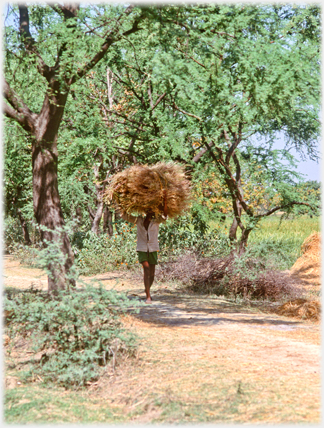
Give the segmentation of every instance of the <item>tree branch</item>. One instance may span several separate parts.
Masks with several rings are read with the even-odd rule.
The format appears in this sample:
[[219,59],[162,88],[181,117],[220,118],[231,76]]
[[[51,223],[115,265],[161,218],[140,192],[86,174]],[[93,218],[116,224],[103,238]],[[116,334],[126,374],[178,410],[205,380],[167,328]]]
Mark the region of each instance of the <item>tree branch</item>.
[[278,206],[270,210],[263,214],[260,214],[254,217],[259,218],[260,218],[268,216],[281,209],[289,208],[290,207],[294,205],[304,205],[310,207],[313,211],[314,209],[314,207],[309,204],[304,202],[292,201],[290,203],[283,205]]
[[150,105],[150,106],[153,111],[153,103],[152,94],[151,81],[148,81],[148,93]]
[[163,99],[167,94],[167,92],[166,92],[160,96],[155,103],[152,108],[152,112],[157,106]]
[[186,115],[194,118],[200,121],[201,121],[203,120],[199,117],[193,114],[187,112],[179,108],[175,103],[174,101],[173,103],[173,107],[180,112]]
[[[70,84],[72,84],[86,75],[88,71],[92,69],[104,56],[112,44],[117,41],[124,37],[142,29],[138,25],[143,17],[142,14],[140,17],[136,18],[131,29],[126,31],[119,36],[115,36],[118,32],[118,28],[115,27],[113,30],[111,30],[105,41],[102,45],[100,51],[96,53],[93,57],[87,64],[77,71],[77,72],[69,81]],[[133,11],[134,5],[130,5],[123,14],[120,16],[116,22],[117,26],[122,17],[127,16]]]
[[29,132],[34,133],[35,127],[35,122],[37,115],[31,111],[25,103],[18,96],[10,87],[7,81],[4,81],[3,90],[5,99],[11,104],[3,103],[3,110],[5,115],[19,123],[25,130]]
[[253,216],[252,210],[249,207],[244,200],[239,188],[238,184],[233,176],[230,168],[228,164],[224,161],[222,149],[216,146],[215,147],[219,155],[218,159],[210,148],[203,135],[203,142],[216,164],[219,169],[221,164],[223,168],[226,176],[224,177],[230,191],[233,195],[233,198],[236,198],[240,203],[242,207],[248,215]]
[[36,42],[32,37],[30,31],[29,20],[28,7],[24,5],[19,5],[20,30],[20,34],[25,46],[26,50],[31,53],[36,54],[38,61],[37,67],[40,74],[44,76],[48,80],[49,78],[50,68],[45,62],[39,53],[36,47]]
[[72,18],[75,18],[80,7],[80,5],[75,3],[70,3],[68,4],[63,4],[65,5],[57,4],[49,4],[50,8],[51,6],[53,10],[60,14],[60,12],[62,12],[65,20]]
[[[209,149],[205,147],[203,148],[202,148],[198,154],[193,158],[193,162],[197,163],[201,158]],[[212,142],[208,144],[209,148],[213,147],[214,146],[214,142]]]
[[219,32],[213,29],[209,31],[214,34],[216,34],[221,36],[225,36],[224,35],[232,38],[233,39],[237,38],[235,36],[225,32]]
[[187,52],[182,51],[181,49],[177,48],[177,50],[184,54],[186,58],[188,58],[192,60],[202,67],[206,69],[206,66],[201,63],[195,59],[191,56],[189,56],[185,53]]
[[[134,124],[138,126],[145,126],[153,128],[153,126],[148,124],[144,124],[143,122],[139,122],[135,120],[130,119],[129,117],[114,110],[110,109],[108,109],[106,105],[100,100],[99,101],[100,103],[107,113],[116,115],[117,116],[121,117],[129,122]],[[89,96],[89,98],[94,100],[97,101],[95,97],[93,96]]]
[[229,128],[234,140],[234,142],[232,145],[231,143],[228,135],[226,130],[224,128],[223,134],[225,139],[228,143],[230,147],[227,153],[225,161],[229,166],[230,158],[232,157],[235,150],[241,141],[242,129],[242,124],[240,121],[239,126],[239,137],[234,133],[232,131],[230,127]]

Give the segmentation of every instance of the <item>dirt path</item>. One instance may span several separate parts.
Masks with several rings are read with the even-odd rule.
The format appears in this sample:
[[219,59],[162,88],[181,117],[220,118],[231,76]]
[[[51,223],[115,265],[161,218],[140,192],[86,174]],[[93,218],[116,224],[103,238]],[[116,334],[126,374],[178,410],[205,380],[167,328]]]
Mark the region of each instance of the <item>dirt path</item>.
[[[143,423],[150,422],[182,423],[187,422],[287,423],[294,422],[320,422],[320,324],[296,320],[233,303],[225,299],[184,294],[181,289],[168,284],[153,285],[153,304],[143,307],[138,315],[126,315],[123,322],[141,338],[137,360],[120,362],[114,370],[109,369],[105,375],[84,394],[102,406],[110,406],[118,414],[126,415],[126,421]],[[39,270],[24,268],[9,256],[5,256],[4,271],[4,283],[6,287],[26,288],[33,284],[46,289],[46,278]],[[125,291],[133,300],[145,298],[141,281],[135,281],[127,274],[115,272],[95,276],[107,287]]]

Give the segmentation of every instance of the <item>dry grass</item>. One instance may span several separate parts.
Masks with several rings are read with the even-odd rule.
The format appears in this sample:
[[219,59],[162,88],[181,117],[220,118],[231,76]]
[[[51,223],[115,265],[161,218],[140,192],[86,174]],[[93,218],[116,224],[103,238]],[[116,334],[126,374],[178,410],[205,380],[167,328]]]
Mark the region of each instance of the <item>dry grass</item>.
[[256,271],[259,261],[251,259],[247,260],[245,266],[245,272],[237,266],[235,257],[232,254],[226,257],[213,259],[205,258],[198,259],[196,255],[192,253],[188,253],[174,261],[161,264],[157,270],[157,278],[164,281],[171,280],[178,280],[187,285],[189,289],[195,292],[222,295],[240,295],[246,297],[257,299],[264,299],[277,300],[285,296],[296,297],[300,295],[300,290],[296,285],[296,281],[284,272],[272,270],[266,270],[254,277],[251,274],[252,270]]
[[292,275],[298,276],[301,279],[305,280],[305,281],[314,283],[314,285],[320,285],[321,252],[321,235],[317,232],[313,232],[310,236],[306,238],[301,247],[302,252],[302,256],[297,260],[290,270]]
[[[320,284],[320,270],[321,248],[321,235],[317,232],[313,232],[310,236],[305,239],[301,247],[303,254],[294,264],[290,271],[292,278],[303,281],[305,291],[318,291]],[[303,319],[307,319],[315,322],[320,320],[321,306],[319,299],[313,299],[312,297],[308,298],[289,300],[278,308],[278,313],[282,315]]]
[[[305,348],[293,340],[287,340],[283,331],[272,337],[272,329],[263,330],[251,329],[243,324],[232,325],[219,324],[216,329],[193,326],[189,329],[173,327],[155,326],[134,318],[130,318],[125,322],[141,335],[142,345],[137,363],[131,366],[122,366],[118,368],[119,376],[101,379],[92,394],[108,403],[113,399],[115,404],[123,406],[125,414],[132,412],[132,422],[143,422],[181,423],[188,422],[222,422],[243,423],[316,421],[318,417],[319,399],[318,387],[319,377],[314,371],[314,354],[305,355]],[[294,356],[294,365],[291,364],[291,352]]]
[[164,191],[166,191],[167,206],[169,218],[173,218],[182,214],[189,208],[191,195],[191,189],[189,180],[186,177],[183,166],[173,162],[165,163],[161,162],[151,166],[145,165],[134,165],[113,176],[110,184],[103,196],[104,201],[109,204],[112,200],[120,211],[129,214],[145,214],[149,211],[152,211],[157,219],[162,217],[164,202]]
[[316,300],[312,300],[310,301],[306,299],[300,298],[299,299],[291,300],[285,303],[278,308],[277,313],[281,315],[294,317],[302,319],[307,319],[313,321],[320,321],[320,313],[321,309],[320,306],[320,302]]
[[[306,321],[286,320],[276,314],[268,315],[258,311],[246,310],[240,305],[222,299],[190,294],[180,295],[179,288],[166,291],[159,285],[154,285],[158,306],[144,309],[151,310],[151,318],[128,314],[123,317],[123,326],[140,336],[140,346],[136,359],[117,359],[115,367],[109,367],[101,378],[86,390],[73,392],[41,385],[39,379],[27,385],[21,377],[22,370],[14,369],[7,370],[8,384],[6,394],[6,422],[11,424],[86,423],[137,423],[182,424],[186,423],[259,424],[320,423],[320,326]],[[182,327],[166,323],[168,312],[156,323],[159,304],[164,302],[176,309],[182,305],[186,305],[181,309],[190,315],[190,324]],[[101,278],[107,288],[125,289],[144,296],[142,281],[121,281],[118,285],[105,274]],[[12,358],[26,357],[26,348],[18,347]],[[200,323],[201,318],[196,318],[197,313],[203,315],[205,321],[215,321]]]

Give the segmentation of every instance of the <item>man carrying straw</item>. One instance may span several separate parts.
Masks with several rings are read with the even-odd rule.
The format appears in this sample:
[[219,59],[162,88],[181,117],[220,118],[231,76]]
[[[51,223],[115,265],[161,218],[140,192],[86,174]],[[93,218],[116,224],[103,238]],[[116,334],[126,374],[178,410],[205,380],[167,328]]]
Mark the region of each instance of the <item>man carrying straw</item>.
[[158,239],[159,224],[167,219],[167,204],[166,189],[163,192],[163,209],[164,219],[159,220],[155,219],[153,211],[148,210],[144,218],[141,216],[136,217],[136,216],[129,215],[123,212],[120,213],[121,217],[126,221],[136,224],[137,228],[137,250],[139,262],[143,265],[144,279],[144,284],[146,296],[146,301],[144,302],[148,304],[152,303],[152,298],[150,292],[151,287],[153,283],[155,274],[155,267],[158,263],[158,258],[157,253],[160,249]]
[[111,179],[110,184],[103,195],[103,199],[108,205],[112,202],[123,219],[137,225],[137,249],[139,260],[143,267],[144,273],[144,283],[146,295],[146,303],[152,303],[150,291],[154,278],[157,261],[157,251],[159,251],[158,235],[159,223],[166,221],[166,217],[172,219],[184,214],[189,209],[191,201],[191,185],[185,174],[185,166],[173,162],[159,162],[154,165],[133,165],[115,174]]

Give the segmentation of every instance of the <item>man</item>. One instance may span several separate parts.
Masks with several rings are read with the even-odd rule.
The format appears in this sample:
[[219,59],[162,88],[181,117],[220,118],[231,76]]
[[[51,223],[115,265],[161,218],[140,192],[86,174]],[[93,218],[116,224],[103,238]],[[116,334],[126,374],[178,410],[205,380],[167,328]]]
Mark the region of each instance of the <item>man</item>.
[[150,290],[154,280],[155,272],[155,267],[158,263],[157,258],[157,253],[159,250],[158,235],[159,227],[159,223],[164,222],[167,216],[167,205],[166,190],[164,190],[163,194],[164,204],[160,207],[163,208],[164,219],[157,221],[154,217],[154,213],[151,211],[147,212],[145,218],[141,217],[137,217],[125,214],[121,214],[121,217],[126,221],[136,224],[137,228],[137,246],[138,258],[143,267],[144,277],[144,284],[146,296],[146,303],[150,304],[152,301]]

